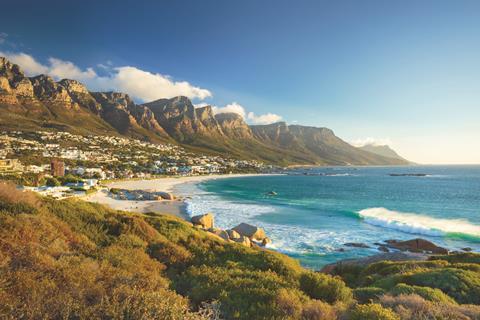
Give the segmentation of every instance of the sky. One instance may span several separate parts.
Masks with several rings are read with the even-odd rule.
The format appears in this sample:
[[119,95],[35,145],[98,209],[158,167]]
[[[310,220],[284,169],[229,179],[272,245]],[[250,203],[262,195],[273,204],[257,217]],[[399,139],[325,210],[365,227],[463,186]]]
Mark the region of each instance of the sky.
[[247,0],[239,1],[210,0],[172,1],[26,1],[18,0],[3,2],[0,23],[0,53],[21,66],[28,75],[47,73],[56,79],[73,78],[85,82],[90,90],[114,90],[128,93],[138,102],[185,94],[198,105],[212,104],[217,112],[233,111],[241,114],[249,124],[263,124],[281,121],[289,123],[331,128],[341,138],[356,145],[367,143],[388,144],[407,159],[420,163],[445,164],[480,163],[480,1],[429,0],[415,1],[352,0],[326,1]]

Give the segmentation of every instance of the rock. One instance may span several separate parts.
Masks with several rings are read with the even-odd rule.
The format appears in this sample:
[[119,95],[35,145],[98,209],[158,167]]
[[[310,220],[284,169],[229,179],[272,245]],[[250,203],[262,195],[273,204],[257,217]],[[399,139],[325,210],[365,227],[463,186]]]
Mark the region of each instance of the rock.
[[264,238],[266,238],[266,235],[263,229],[246,223],[242,223],[233,228],[233,229],[241,235],[242,235],[254,240],[263,241]]
[[240,238],[234,239],[232,240],[235,241],[237,243],[239,243],[247,247],[251,247],[251,242],[249,238],[249,237],[241,235]]
[[388,244],[391,247],[402,251],[419,252],[423,252],[437,254],[448,254],[449,252],[447,249],[440,247],[429,241],[422,238],[412,239],[412,240],[392,242]]
[[167,192],[159,192],[157,193],[162,199],[167,200],[175,200],[175,196],[171,193]]
[[198,215],[191,218],[191,222],[195,225],[200,225],[205,229],[209,229],[214,227],[214,216],[210,213],[206,213],[208,214]]
[[390,250],[384,245],[382,245],[378,247],[378,250],[384,252],[390,252]]
[[271,239],[269,237],[265,237],[262,241],[263,242],[261,243],[263,247],[264,245],[264,247],[269,244],[272,243]]
[[341,252],[345,252],[345,249],[343,248],[338,248],[334,251]]
[[229,230],[225,231],[228,233],[230,239],[237,239],[241,237],[241,235],[237,232],[234,230]]
[[215,228],[210,228],[208,231],[213,234],[214,234],[218,236],[224,240],[226,241],[230,240],[228,233],[224,230]]
[[343,245],[349,247],[364,248],[370,248],[369,246],[363,243],[360,243],[352,242],[350,243],[346,243]]
[[461,248],[461,250],[467,252],[471,252],[472,250],[472,248],[468,247],[464,247],[466,248]]

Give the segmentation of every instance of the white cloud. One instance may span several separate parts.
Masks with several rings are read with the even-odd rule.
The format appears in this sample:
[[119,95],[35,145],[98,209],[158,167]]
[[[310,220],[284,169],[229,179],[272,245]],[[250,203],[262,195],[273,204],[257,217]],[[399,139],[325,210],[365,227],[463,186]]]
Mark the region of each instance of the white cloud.
[[[39,63],[33,56],[23,53],[16,53],[0,52],[0,56],[4,56],[14,63],[18,64],[28,76],[32,76],[40,74],[47,74],[58,80],[65,78],[73,79],[84,82],[88,86],[90,90],[109,90],[125,92],[134,98],[143,102],[150,101],[161,98],[169,98],[181,95],[202,100],[213,95],[209,90],[194,86],[185,81],[174,81],[170,77],[157,73],[153,73],[130,66],[125,66],[108,69],[109,73],[105,76],[99,76],[93,68],[82,69],[75,65],[74,63],[56,58],[49,58],[47,64]],[[107,66],[112,63],[107,62]]]
[[185,81],[175,82],[169,77],[157,73],[153,73],[129,66],[114,68],[115,72],[111,76],[107,78],[107,83],[114,87],[116,90],[129,93],[132,96],[144,101],[149,101],[161,98],[169,98],[182,95],[191,98],[197,98],[201,100],[213,96],[209,90],[196,87]]
[[350,144],[357,147],[361,147],[367,145],[382,146],[387,145],[391,145],[392,141],[388,138],[377,138],[367,137],[367,138],[352,140],[354,141],[350,141]]
[[56,79],[65,79],[63,78],[74,79],[80,81],[84,81],[99,78],[95,71],[91,68],[87,68],[86,70],[82,70],[71,62],[62,60],[55,58],[49,58],[49,65],[47,73],[51,76]]
[[214,106],[212,107],[213,111],[215,114],[224,113],[234,113],[238,114],[244,118],[245,120],[246,114],[245,108],[236,102],[231,102],[233,103],[228,104],[223,107],[218,107]]
[[247,116],[248,119],[250,123],[255,124],[259,124],[263,125],[278,122],[282,119],[282,117],[276,114],[269,113],[261,115],[256,116],[253,112],[249,112]]
[[[235,113],[240,115],[247,122],[251,124],[269,124],[277,122],[283,118],[280,116],[275,114],[269,113],[261,115],[256,115],[252,112],[247,112],[243,106],[236,102],[231,102],[233,103],[228,104],[223,107],[213,106],[212,107],[214,114],[225,113]],[[207,105],[208,104],[202,103],[195,106],[200,107]]]
[[23,53],[8,53],[0,52],[0,56],[5,57],[13,63],[18,64],[22,69],[28,76],[32,76],[40,74],[47,73],[49,68],[36,61],[33,57],[27,54]]

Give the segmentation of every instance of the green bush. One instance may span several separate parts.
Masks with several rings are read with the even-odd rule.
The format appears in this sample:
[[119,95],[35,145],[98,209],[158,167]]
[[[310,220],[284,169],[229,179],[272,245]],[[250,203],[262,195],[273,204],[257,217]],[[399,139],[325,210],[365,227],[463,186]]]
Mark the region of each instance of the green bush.
[[61,184],[59,180],[53,177],[50,177],[46,179],[46,183],[45,181],[46,186],[53,187],[60,186]]
[[399,283],[389,292],[395,296],[403,294],[406,295],[412,294],[416,294],[427,300],[435,302],[446,303],[451,303],[456,304],[455,300],[450,297],[441,291],[442,290],[427,287],[415,286],[408,285],[403,283]]
[[400,320],[400,317],[390,309],[382,307],[382,305],[374,303],[369,304],[361,304],[356,306],[351,312],[350,316],[350,320]]
[[319,299],[326,302],[333,303],[339,301],[348,301],[352,299],[352,292],[339,277],[334,277],[325,274],[314,272],[305,272],[300,277],[300,289],[313,299]]
[[360,287],[362,288],[357,288],[353,290],[353,294],[355,299],[360,303],[367,303],[376,300],[385,293],[385,290],[381,288],[373,287]]

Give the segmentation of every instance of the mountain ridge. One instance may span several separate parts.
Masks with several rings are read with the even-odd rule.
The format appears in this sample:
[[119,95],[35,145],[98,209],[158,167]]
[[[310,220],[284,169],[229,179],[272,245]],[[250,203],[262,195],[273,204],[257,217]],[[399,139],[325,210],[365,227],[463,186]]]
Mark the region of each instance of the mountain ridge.
[[221,113],[215,114],[211,106],[196,108],[190,99],[184,96],[165,98],[142,104],[135,103],[128,94],[117,92],[92,92],[79,81],[67,79],[56,81],[48,75],[39,75],[27,78],[19,66],[10,62],[6,58],[0,57],[0,126],[6,129],[27,130],[46,129],[70,131],[77,133],[122,135],[148,141],[177,143],[188,149],[213,154],[226,154],[234,158],[254,159],[281,165],[297,164],[338,165],[386,165],[407,164],[406,159],[388,157],[352,146],[336,136],[331,129],[287,124],[283,122],[266,125],[248,125],[240,115],[233,113]]

